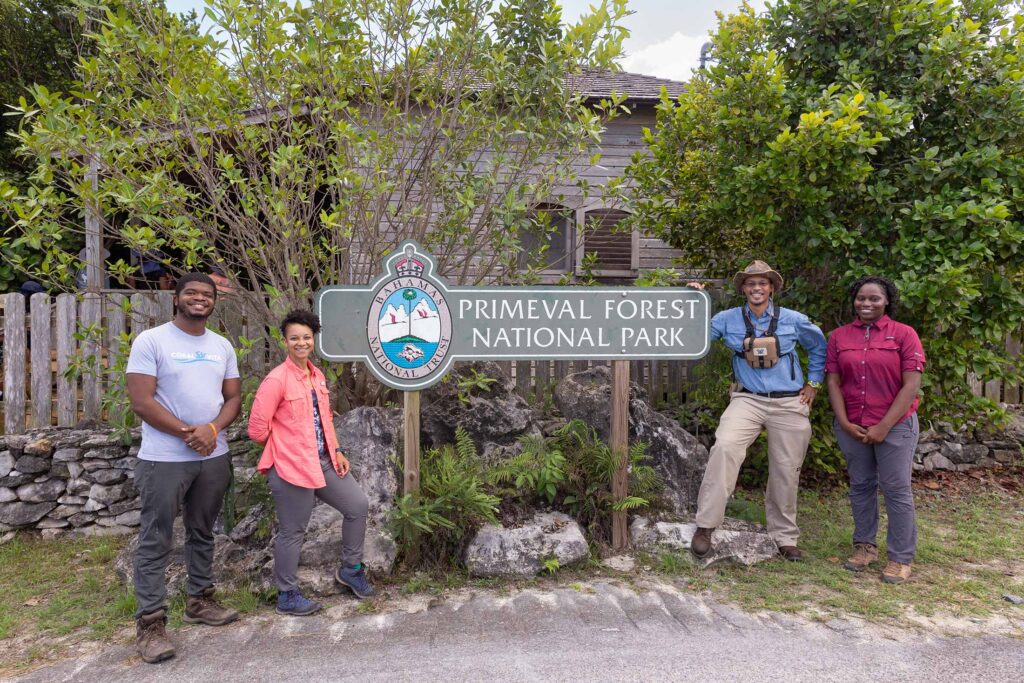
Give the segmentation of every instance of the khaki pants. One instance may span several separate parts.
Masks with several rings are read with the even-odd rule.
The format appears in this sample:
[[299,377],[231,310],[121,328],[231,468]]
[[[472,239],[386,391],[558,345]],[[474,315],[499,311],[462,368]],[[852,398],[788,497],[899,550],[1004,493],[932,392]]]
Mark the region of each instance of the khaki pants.
[[698,497],[697,527],[716,528],[723,522],[727,500],[734,491],[739,469],[745,458],[747,449],[764,428],[768,432],[769,473],[765,501],[768,534],[780,546],[797,544],[799,529],[796,523],[797,497],[800,470],[811,435],[809,416],[810,406],[800,403],[800,397],[768,398],[746,393],[733,392],[729,406],[722,415]]

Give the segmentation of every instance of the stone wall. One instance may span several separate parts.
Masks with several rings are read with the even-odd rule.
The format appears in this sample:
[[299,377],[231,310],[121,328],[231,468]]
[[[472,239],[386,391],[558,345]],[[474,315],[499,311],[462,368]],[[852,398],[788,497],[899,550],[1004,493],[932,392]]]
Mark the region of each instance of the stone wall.
[[[52,429],[35,431],[22,435],[0,436],[0,534],[19,528],[35,528],[48,537],[70,532],[82,535],[129,534],[138,526],[140,504],[134,484],[134,469],[138,461],[139,437],[136,430],[130,445],[125,445],[107,430]],[[247,451],[248,442],[238,428],[233,428],[228,435],[233,455]]]
[[995,429],[987,425],[965,423],[958,429],[948,422],[936,422],[930,426],[922,423],[919,444],[915,456],[914,469],[927,471],[938,470],[964,471],[978,467],[989,468],[1023,463],[1022,446],[1024,442],[1024,414],[1018,406],[1008,407],[1009,422],[1004,428]]

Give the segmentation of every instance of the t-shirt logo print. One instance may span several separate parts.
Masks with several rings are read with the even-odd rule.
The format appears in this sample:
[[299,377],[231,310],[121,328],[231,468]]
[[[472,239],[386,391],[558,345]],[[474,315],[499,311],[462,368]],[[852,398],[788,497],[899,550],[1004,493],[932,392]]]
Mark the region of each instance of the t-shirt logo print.
[[393,277],[382,282],[374,294],[367,322],[367,335],[374,360],[385,373],[399,379],[416,379],[427,376],[441,365],[449,350],[451,337],[451,315],[441,288],[430,277],[428,260],[417,252],[413,245],[406,245],[404,252],[392,265]]
[[193,352],[172,352],[170,355],[173,360],[178,363],[183,364],[200,363],[204,362],[211,363],[218,363],[224,361],[224,357],[218,354],[213,354],[201,351]]

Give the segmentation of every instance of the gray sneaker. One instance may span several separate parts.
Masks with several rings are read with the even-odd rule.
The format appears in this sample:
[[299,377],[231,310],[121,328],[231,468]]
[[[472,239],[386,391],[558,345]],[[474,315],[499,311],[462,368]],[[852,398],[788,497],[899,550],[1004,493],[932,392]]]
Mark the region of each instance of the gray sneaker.
[[360,599],[366,599],[374,596],[375,592],[366,579],[364,565],[361,564],[356,567],[343,566],[338,569],[336,573],[335,578],[338,583],[347,587]]

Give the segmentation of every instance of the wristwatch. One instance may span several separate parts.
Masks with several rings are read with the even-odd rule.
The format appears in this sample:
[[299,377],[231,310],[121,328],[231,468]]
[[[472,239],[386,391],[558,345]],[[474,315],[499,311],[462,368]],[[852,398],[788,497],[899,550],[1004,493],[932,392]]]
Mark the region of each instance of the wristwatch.
[[812,388],[816,390],[820,390],[824,385],[820,382],[813,381],[811,380],[807,380],[806,384]]

